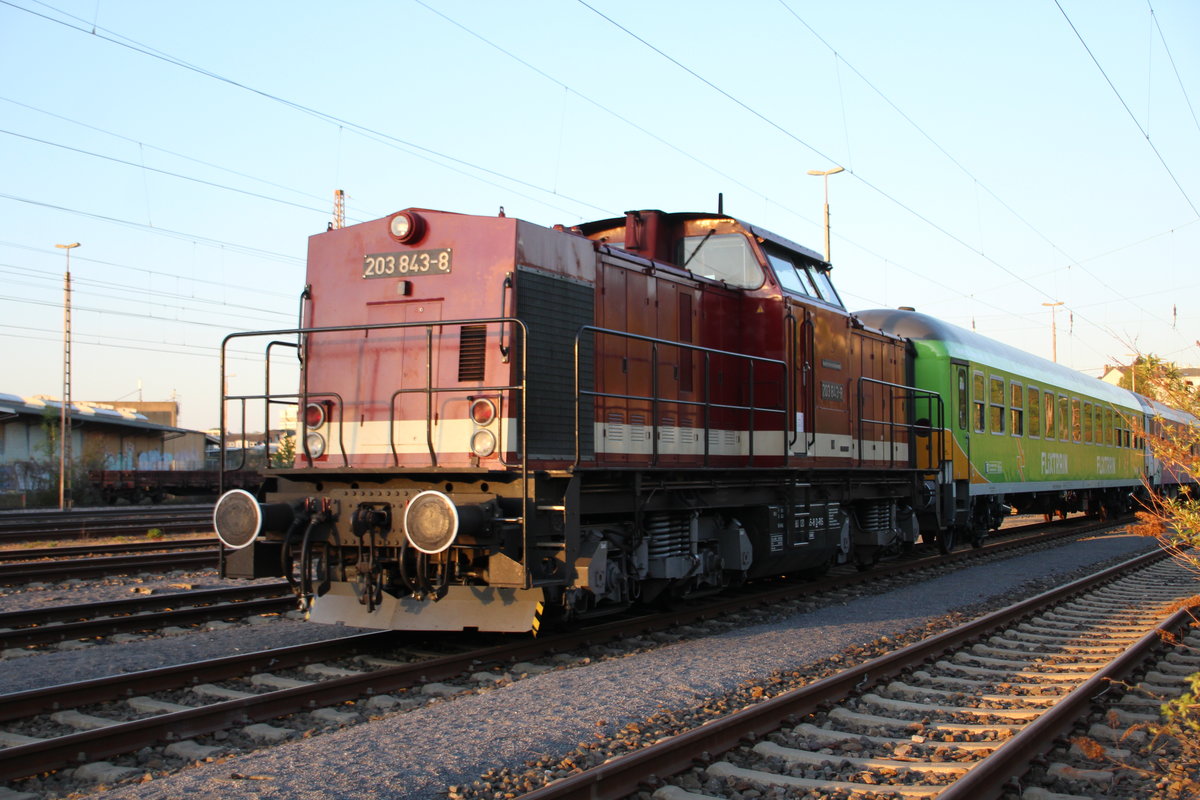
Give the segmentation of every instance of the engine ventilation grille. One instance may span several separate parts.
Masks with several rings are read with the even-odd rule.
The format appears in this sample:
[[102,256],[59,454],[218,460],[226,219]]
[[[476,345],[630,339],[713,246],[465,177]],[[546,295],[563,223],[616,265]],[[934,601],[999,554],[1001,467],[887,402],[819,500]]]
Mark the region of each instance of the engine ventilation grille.
[[458,382],[474,382],[483,381],[485,374],[486,350],[486,325],[463,325],[460,330],[458,378]]

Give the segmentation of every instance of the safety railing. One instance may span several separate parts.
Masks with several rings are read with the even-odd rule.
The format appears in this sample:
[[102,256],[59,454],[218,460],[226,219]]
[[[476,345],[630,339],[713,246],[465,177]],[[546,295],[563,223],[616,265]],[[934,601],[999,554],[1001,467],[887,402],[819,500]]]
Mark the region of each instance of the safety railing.
[[[582,326],[576,335],[574,345],[575,403],[575,467],[580,466],[583,460],[581,432],[584,424],[594,425],[594,419],[582,420],[583,398],[617,400],[650,403],[651,464],[659,463],[660,407],[664,404],[701,409],[703,420],[703,465],[710,464],[712,417],[714,411],[740,412],[748,418],[748,443],[747,466],[754,466],[756,419],[759,414],[778,415],[783,418],[781,426],[769,430],[780,432],[780,450],[771,456],[786,457],[787,445],[787,365],[784,361],[657,338],[594,326]],[[650,394],[625,394],[584,388],[581,366],[581,351],[583,339],[587,334],[649,344]],[[702,355],[703,367],[698,400],[685,400],[677,396],[663,397],[659,387],[660,351],[663,347]],[[714,401],[712,361],[715,357],[745,364],[748,370],[748,397],[745,403]],[[778,380],[783,407],[755,405],[755,388],[760,376],[759,369],[779,370]],[[603,350],[597,346],[591,349],[593,360]],[[592,378],[601,371],[599,365],[594,365]],[[596,443],[593,453],[600,448]]]
[[[944,438],[947,434],[944,425],[944,403],[942,397],[936,392],[865,377],[858,378],[857,396],[858,442],[858,461],[869,460],[865,451],[868,442],[884,444],[889,458],[875,460],[904,461],[912,466],[937,469],[945,457]],[[868,415],[867,405],[871,405],[885,414],[880,419]],[[923,448],[925,457],[924,462],[919,456]]]
[[[229,404],[240,410],[240,429],[244,437],[247,430],[247,406],[254,401],[263,405],[263,432],[269,431],[272,408],[279,405],[294,405],[302,412],[313,399],[327,398],[335,400],[338,416],[338,434],[337,453],[345,467],[351,466],[343,436],[346,404],[340,392],[312,388],[309,384],[309,370],[302,360],[300,367],[300,391],[281,393],[271,391],[271,357],[273,349],[281,346],[296,349],[298,354],[310,348],[310,337],[327,334],[350,333],[424,329],[424,385],[397,389],[390,395],[388,415],[389,443],[394,466],[400,465],[395,433],[397,421],[396,403],[401,396],[415,393],[425,396],[425,442],[430,458],[429,466],[438,467],[438,457],[434,443],[435,397],[446,394],[472,394],[482,392],[511,392],[521,411],[517,433],[517,451],[523,476],[527,470],[525,455],[526,405],[524,398],[526,393],[524,347],[516,383],[465,387],[460,384],[449,386],[434,385],[434,331],[464,325],[501,325],[503,330],[510,330],[509,340],[526,341],[525,324],[514,318],[496,317],[482,319],[406,322],[314,327],[234,333],[226,336],[221,346],[221,386],[226,387],[230,343],[244,339],[268,337],[295,336],[298,342],[270,341],[265,347],[263,389],[262,393],[230,394],[223,388],[220,416],[220,447],[224,453],[229,434]],[[308,446],[305,414],[298,413],[298,451],[312,464],[312,455]],[[505,440],[503,430],[498,445],[501,454],[514,443]],[[244,459],[238,468],[244,467]]]

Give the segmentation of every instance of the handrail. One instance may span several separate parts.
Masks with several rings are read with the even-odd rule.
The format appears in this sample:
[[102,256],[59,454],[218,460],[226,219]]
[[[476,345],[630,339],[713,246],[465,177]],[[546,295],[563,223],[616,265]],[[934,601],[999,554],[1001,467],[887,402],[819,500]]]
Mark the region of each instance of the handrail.
[[[923,433],[927,433],[929,438],[925,445],[930,454],[937,452],[937,459],[929,458],[930,463],[940,463],[942,454],[942,438],[944,434],[944,400],[938,392],[867,377],[862,375],[858,379],[857,403],[858,409],[858,460],[863,462],[867,426],[883,426],[889,433],[888,443],[891,454],[891,460],[895,460],[898,443],[897,432],[903,430],[909,433],[908,442],[910,457],[915,463],[916,441]],[[868,384],[878,386],[890,390],[886,404],[888,419],[873,419],[865,416],[866,393],[863,387]],[[929,417],[927,424],[918,424],[915,407],[922,402],[928,406]],[[896,421],[896,402],[909,403],[905,421]],[[936,416],[934,409],[936,403]]]
[[[483,391],[511,391],[519,396],[520,412],[517,448],[519,456],[523,501],[520,519],[525,552],[531,552],[530,529],[528,522],[529,493],[527,443],[527,417],[528,411],[526,374],[528,330],[524,322],[512,317],[485,318],[309,327],[231,333],[224,337],[221,347],[221,376],[222,396],[220,419],[222,462],[218,485],[224,493],[224,446],[227,432],[226,403],[234,399],[241,402],[244,434],[246,401],[261,400],[269,406],[296,398],[301,409],[307,406],[310,397],[330,397],[338,400],[338,444],[344,467],[351,468],[344,439],[346,404],[337,392],[311,391],[309,387],[308,358],[302,362],[299,394],[270,394],[270,349],[275,345],[298,346],[288,342],[272,342],[267,345],[264,388],[269,390],[261,395],[228,396],[224,394],[228,348],[233,341],[248,338],[295,336],[310,347],[310,336],[331,333],[352,333],[417,328],[425,330],[425,386],[395,391],[391,396],[388,415],[389,441],[395,466],[400,464],[395,438],[397,396],[408,393],[422,393],[426,396],[425,411],[426,439],[432,467],[437,468],[437,455],[433,437],[433,395],[448,393],[468,394]],[[466,325],[492,325],[501,325],[520,337],[521,362],[517,382],[506,386],[434,386],[433,330]],[[307,428],[304,414],[299,414],[303,451],[311,466],[312,459],[307,446]],[[514,443],[505,441],[505,431],[502,425],[496,448],[503,458],[504,448]],[[531,574],[526,570],[526,589],[531,585]]]
[[[704,411],[704,465],[709,463],[709,433],[711,429],[711,410],[721,409],[747,412],[749,421],[749,464],[754,464],[755,415],[760,412],[787,415],[787,409],[754,406],[755,367],[759,363],[776,366],[781,370],[781,383],[786,399],[787,389],[787,363],[782,360],[706,347],[589,325],[584,325],[576,333],[574,345],[575,431],[575,452],[574,467],[579,467],[582,462],[582,401],[584,397],[643,401],[651,404],[652,428],[652,463],[657,463],[659,424],[657,409],[660,402],[669,402],[676,405],[702,407]],[[647,343],[651,345],[651,395],[628,395],[583,389],[581,377],[581,344],[583,336],[590,333]],[[703,400],[661,397],[658,385],[658,348],[662,345],[702,353],[704,358]],[[711,399],[711,359],[713,355],[743,360],[749,363],[749,379],[750,405],[713,403]],[[787,458],[787,436],[783,435],[781,457]],[[781,432],[786,433],[786,418]]]

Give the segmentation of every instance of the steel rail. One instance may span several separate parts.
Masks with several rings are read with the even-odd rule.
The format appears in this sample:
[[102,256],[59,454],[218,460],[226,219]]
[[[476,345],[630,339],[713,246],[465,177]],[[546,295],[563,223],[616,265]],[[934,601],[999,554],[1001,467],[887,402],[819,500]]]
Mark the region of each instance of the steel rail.
[[1191,608],[1180,608],[1118,657],[1076,688],[1042,715],[1001,744],[997,749],[938,795],[938,800],[992,800],[1001,796],[1009,779],[1023,774],[1033,760],[1047,751],[1058,736],[1072,727],[1089,709],[1094,699],[1110,687],[1112,682],[1122,680],[1139,667],[1163,641],[1159,631],[1176,632],[1192,623]]
[[[622,635],[630,629],[614,624],[595,629],[520,641],[314,683],[310,686],[272,691],[246,698],[227,701],[18,746],[0,749],[0,780],[10,780],[70,765],[134,751],[166,740],[187,738],[257,721],[262,721],[431,681],[448,679],[483,664],[525,659]],[[328,657],[344,658],[359,649],[380,647],[399,638],[399,632],[387,631],[357,635],[311,645],[302,645],[122,675],[0,696],[0,722],[59,709],[102,703],[136,694],[175,689],[198,682],[236,678],[254,670],[279,669]]]
[[0,561],[8,562],[83,556],[111,555],[116,554],[209,548],[209,553],[219,541],[216,537],[142,541],[58,547],[0,549]]
[[157,514],[130,515],[101,518],[72,519],[68,517],[10,520],[0,520],[0,541],[15,542],[97,538],[128,535],[144,535],[149,528],[156,528],[164,532],[186,533],[191,532],[210,532],[212,528],[211,511],[205,513],[193,512],[183,515],[164,515],[161,511]]
[[191,605],[161,610],[139,612],[120,616],[22,628],[14,630],[0,630],[0,648],[19,647],[63,641],[106,636],[118,633],[148,630],[170,624],[183,625],[214,620],[282,612],[295,608],[295,599],[289,591],[286,596],[258,597],[235,601],[212,601],[205,605]]
[[651,777],[674,775],[693,766],[698,756],[709,757],[731,750],[746,740],[757,740],[779,728],[789,719],[806,715],[829,703],[897,675],[908,669],[1032,614],[1048,606],[1112,580],[1126,572],[1165,558],[1166,554],[1154,551],[984,616],[973,621],[732,714],[587,770],[561,779],[522,796],[520,800],[609,800],[636,794]]
[[36,580],[61,580],[73,577],[109,575],[151,570],[164,570],[204,568],[215,568],[217,555],[214,548],[205,550],[167,553],[131,555],[0,564],[0,585],[9,585]]
[[108,601],[92,602],[81,604],[19,610],[0,613],[0,628],[16,628],[62,622],[71,622],[119,614],[130,614],[178,607],[185,604],[194,605],[224,601],[236,601],[290,593],[288,583],[281,581],[267,584],[184,591]]
[[[307,687],[281,690],[135,721],[0,750],[0,780],[9,780],[86,761],[126,753],[173,738],[197,736],[249,722],[266,720],[372,694],[404,688],[423,682],[446,679],[477,668],[479,664],[522,660],[715,617],[734,610],[758,606],[881,577],[887,571],[878,571],[785,586],[748,597],[736,597],[675,611],[615,621],[565,633],[553,634],[323,682]],[[328,657],[344,657],[358,649],[377,648],[402,636],[399,632],[383,631],[327,641],[121,675],[0,696],[0,722],[63,708],[102,703],[136,694],[176,689],[191,684],[239,677],[256,670],[279,669]],[[983,548],[909,562],[897,571],[974,558],[1044,538],[1026,537],[1018,543],[1004,542]],[[863,680],[854,669],[849,677],[834,676],[833,696],[840,696]],[[707,731],[728,724],[724,721],[704,726]],[[736,733],[731,741],[735,744],[744,734]],[[690,765],[690,757],[686,757],[680,770]],[[793,709],[782,716],[802,713]],[[1076,529],[1056,536],[1079,533]]]

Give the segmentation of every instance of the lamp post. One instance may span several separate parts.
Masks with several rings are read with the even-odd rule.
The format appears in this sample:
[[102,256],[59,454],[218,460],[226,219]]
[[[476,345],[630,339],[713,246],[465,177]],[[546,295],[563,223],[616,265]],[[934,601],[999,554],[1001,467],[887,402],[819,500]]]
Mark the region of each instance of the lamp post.
[[1041,305],[1051,308],[1052,320],[1052,359],[1056,364],[1057,360],[1057,345],[1056,322],[1056,308],[1064,304],[1064,301],[1056,302],[1045,302]]
[[59,506],[60,512],[71,508],[69,463],[71,459],[70,429],[71,355],[71,299],[70,250],[81,245],[77,242],[67,244],[55,244],[57,248],[66,250],[66,268],[64,278],[64,334],[63,357],[63,390],[61,402],[60,431],[59,498]]
[[834,174],[844,171],[843,167],[839,166],[826,171],[814,170],[809,170],[806,174],[814,176],[822,176],[824,184],[824,222],[825,244],[825,258],[827,262],[830,261],[830,216],[828,194],[828,176]]

